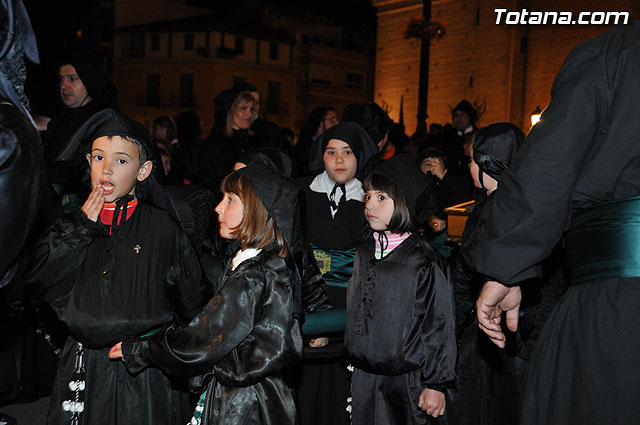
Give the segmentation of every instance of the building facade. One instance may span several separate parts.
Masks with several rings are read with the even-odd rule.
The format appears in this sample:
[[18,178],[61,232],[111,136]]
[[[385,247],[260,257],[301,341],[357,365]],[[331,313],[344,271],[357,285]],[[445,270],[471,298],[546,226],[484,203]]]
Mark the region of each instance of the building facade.
[[[116,29],[114,39],[113,80],[119,91],[120,104],[125,112],[148,125],[159,115],[174,116],[188,109],[194,110],[201,118],[205,136],[212,126],[214,113],[213,97],[240,82],[250,82],[262,93],[261,115],[283,127],[288,127],[297,134],[309,112],[317,106],[333,106],[339,113],[348,103],[372,101],[373,83],[373,60],[370,49],[344,49],[344,29],[327,19],[305,15],[298,10],[270,7],[258,2],[241,2],[246,10],[228,9],[217,11],[183,6],[188,10],[178,9],[180,1],[146,0],[139,6],[154,7],[153,21],[133,25],[132,14],[144,13],[129,1],[119,8],[116,2]],[[164,9],[182,17],[173,20],[158,12]]]
[[[599,34],[607,29],[608,25],[564,25],[506,24],[503,17],[501,24],[496,24],[496,8],[511,11],[569,11],[577,15],[582,11],[627,11],[631,19],[640,17],[640,4],[630,0],[616,0],[609,2],[588,1],[577,3],[566,0],[538,0],[534,1],[500,0],[431,0],[431,19],[446,24],[446,33],[442,39],[432,41],[430,47],[427,123],[445,124],[451,122],[451,109],[464,97],[481,111],[480,126],[500,121],[508,121],[520,126],[526,132],[530,127],[530,116],[537,106],[543,108],[549,103],[551,85],[566,56],[576,44]],[[403,38],[405,27],[412,18],[422,16],[424,0],[372,0],[377,10],[377,42],[375,72],[374,100],[387,108],[392,119],[398,122],[402,98],[406,133],[413,134],[417,125],[418,81],[420,70],[420,40]]]

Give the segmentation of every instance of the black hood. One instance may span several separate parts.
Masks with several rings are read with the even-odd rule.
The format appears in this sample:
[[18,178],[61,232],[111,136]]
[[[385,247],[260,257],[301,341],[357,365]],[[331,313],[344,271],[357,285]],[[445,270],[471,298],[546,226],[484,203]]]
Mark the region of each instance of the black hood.
[[26,79],[26,68],[24,62],[25,55],[32,63],[39,63],[39,56],[35,36],[26,10],[21,0],[0,0],[0,100],[8,101],[18,108],[22,114],[26,116],[35,128],[35,124],[29,112],[28,100],[24,91],[24,83]]
[[266,147],[268,148],[258,148],[246,150],[240,153],[236,162],[240,162],[246,165],[257,164],[265,165],[275,169],[289,177],[293,177],[293,163],[288,153],[284,149]]
[[98,102],[109,108],[120,110],[118,99],[118,92],[116,88],[112,83],[106,72],[89,60],[82,58],[66,58],[59,63],[60,66],[68,64],[73,66],[79,78],[80,78],[88,93],[94,101]]
[[215,110],[214,115],[214,129],[223,129],[226,124],[227,115],[232,106],[234,101],[241,92],[238,88],[231,88],[233,89],[228,89],[220,93],[215,97],[213,101]]
[[246,176],[251,186],[277,226],[285,240],[289,254],[286,259],[287,265],[291,272],[294,291],[294,317],[303,318],[302,295],[302,274],[303,268],[301,255],[304,251],[304,239],[302,215],[304,196],[303,190],[296,182],[270,167],[262,164],[252,164],[234,172]]
[[300,212],[300,198],[302,195],[302,189],[296,182],[277,171],[271,167],[261,164],[251,164],[234,172],[238,173],[246,177],[262,203],[275,222],[283,236],[290,251],[293,252],[292,248],[300,235],[300,217],[296,217]]
[[[148,178],[136,184],[136,197],[148,203],[165,210],[176,216],[176,212],[162,183],[163,179],[163,169],[161,160],[158,150],[151,140],[147,128],[141,123],[119,112],[109,109],[104,109],[93,115],[74,133],[69,142],[57,157],[56,161],[76,161],[90,152],[93,141],[99,137],[108,136],[127,136],[136,140],[142,145],[146,158],[153,162],[152,172]],[[90,168],[87,164],[83,181],[90,186]]]
[[427,187],[433,183],[433,179],[423,173],[418,165],[414,156],[408,153],[404,153],[395,156],[383,162],[373,170],[371,174],[378,174],[387,178],[397,185],[404,194],[405,200],[413,221],[415,222],[417,216],[424,206],[425,198],[424,194]]
[[480,129],[476,132],[473,145],[473,157],[481,172],[487,174],[498,182],[505,169],[509,167],[514,156],[524,142],[525,136],[520,128],[510,123],[503,122],[493,124]]
[[99,137],[108,136],[128,136],[140,142],[144,149],[145,156],[152,159],[156,149],[150,138],[147,128],[141,123],[121,113],[111,109],[105,109],[98,112],[88,119],[74,134],[70,139],[69,142],[59,154],[57,160],[61,161],[70,160],[76,151],[83,150],[85,154],[90,152],[92,142]]
[[475,124],[478,118],[478,114],[477,111],[468,100],[464,99],[460,101],[452,111],[452,115],[457,111],[461,111],[467,114],[472,124]]
[[367,162],[379,152],[378,146],[374,142],[369,135],[361,126],[354,122],[344,122],[336,125],[323,132],[319,138],[314,143],[315,147],[312,150],[309,165],[310,172],[317,174],[321,173],[324,169],[323,154],[330,140],[337,139],[347,143],[351,148],[357,160],[357,169],[356,176],[358,177],[360,173],[364,169]]

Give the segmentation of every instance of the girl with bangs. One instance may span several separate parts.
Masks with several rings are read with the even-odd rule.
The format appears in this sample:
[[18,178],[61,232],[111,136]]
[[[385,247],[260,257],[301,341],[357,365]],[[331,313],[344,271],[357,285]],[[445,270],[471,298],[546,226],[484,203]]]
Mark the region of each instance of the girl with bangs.
[[216,208],[222,237],[236,240],[240,247],[227,265],[224,278],[219,288],[200,314],[186,327],[167,326],[159,333],[144,340],[126,339],[121,346],[121,352],[116,345],[110,354],[112,358],[123,358],[131,373],[135,373],[152,364],[158,365],[170,373],[190,376],[192,386],[203,390],[191,424],[272,424],[295,425],[296,409],[292,392],[283,377],[285,371],[299,362],[302,356],[300,281],[299,273],[290,254],[299,240],[299,189],[295,182],[264,166],[251,165],[226,176],[222,183],[223,198]]
[[429,179],[418,168],[412,155],[402,154],[383,162],[364,180],[365,200],[364,214],[373,234],[357,248],[353,274],[347,287],[347,314],[343,354],[355,367],[352,378],[352,425],[411,425],[439,423],[452,423],[451,393],[455,380],[456,349],[453,292],[445,261],[420,234],[413,233],[416,211],[420,211],[426,198],[424,193]]

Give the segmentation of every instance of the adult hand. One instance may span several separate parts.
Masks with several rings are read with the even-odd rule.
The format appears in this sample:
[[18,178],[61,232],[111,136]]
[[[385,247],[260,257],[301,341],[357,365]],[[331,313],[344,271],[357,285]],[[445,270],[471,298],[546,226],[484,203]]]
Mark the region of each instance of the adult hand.
[[505,338],[500,325],[503,312],[506,312],[506,321],[508,329],[515,332],[517,330],[519,309],[520,304],[522,297],[520,286],[509,287],[495,281],[486,282],[476,303],[479,326],[490,338],[492,342],[501,348],[505,347]]
[[97,222],[97,220],[104,204],[103,189],[101,185],[96,185],[93,189],[88,198],[85,202],[81,209],[84,214],[92,221]]

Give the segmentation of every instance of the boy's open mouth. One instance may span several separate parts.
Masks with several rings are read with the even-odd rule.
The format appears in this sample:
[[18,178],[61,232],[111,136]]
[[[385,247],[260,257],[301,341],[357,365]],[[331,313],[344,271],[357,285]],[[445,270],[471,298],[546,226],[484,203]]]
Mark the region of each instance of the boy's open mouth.
[[103,195],[107,195],[111,193],[112,193],[115,188],[115,187],[112,183],[108,182],[102,182],[101,185],[103,189]]

